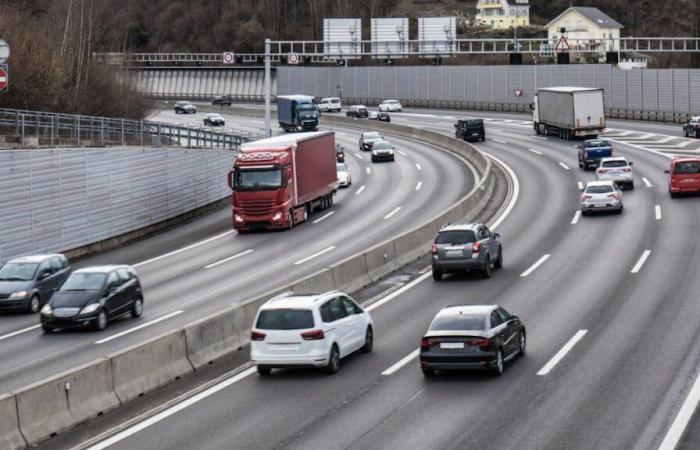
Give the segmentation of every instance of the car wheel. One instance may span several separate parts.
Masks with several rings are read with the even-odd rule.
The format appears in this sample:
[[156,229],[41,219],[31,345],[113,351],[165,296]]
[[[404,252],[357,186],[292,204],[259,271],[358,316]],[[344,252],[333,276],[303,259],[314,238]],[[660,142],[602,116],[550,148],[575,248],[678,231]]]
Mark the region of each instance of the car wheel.
[[616,213],[619,215],[622,214],[623,210],[623,207],[622,207],[618,209]]
[[492,370],[492,372],[495,376],[499,376],[502,375],[504,367],[503,356],[502,350],[500,349],[499,349],[496,355],[496,363]]
[[700,131],[696,131],[695,133],[695,137],[698,138],[700,138]]
[[491,274],[491,266],[490,257],[487,253],[485,260],[484,266],[482,270],[482,278],[490,278]]
[[499,250],[498,256],[496,262],[494,263],[494,267],[497,269],[501,269],[503,265],[503,259],[502,250],[502,246]]
[[334,374],[338,372],[339,368],[339,363],[340,359],[338,347],[334,343],[329,354],[329,359],[328,363],[325,367],[325,373],[330,374]]
[[106,328],[107,324],[107,315],[104,310],[100,310],[97,316],[95,324],[95,329],[98,331],[102,331]]
[[441,281],[443,277],[443,273],[441,270],[437,269],[433,269],[432,271],[433,279],[436,281]]
[[523,356],[526,352],[526,343],[527,345],[526,338],[526,334],[524,330],[521,330],[520,335],[519,355]]
[[429,378],[434,377],[436,373],[435,369],[431,368],[422,367],[422,370],[424,377]]
[[673,192],[669,191],[670,197],[673,198],[677,198],[678,196],[678,194]]
[[43,332],[49,334],[53,332],[54,330],[54,328],[44,324],[42,324],[42,328]]
[[583,216],[587,216],[588,214],[589,213],[585,210],[581,210],[581,215]]
[[143,311],[143,300],[140,296],[134,300],[134,301],[132,305],[131,312],[131,316],[135,319],[141,316]]
[[685,127],[683,130],[684,137],[689,137],[688,131]]
[[38,312],[40,308],[40,300],[38,296],[39,295],[34,294],[30,299],[27,305],[26,312],[29,313],[34,314]]
[[634,190],[634,182],[630,182],[629,184],[629,188],[630,190]]
[[366,331],[365,343],[364,344],[361,348],[361,352],[364,353],[369,353],[372,351],[373,347],[373,331],[371,327],[368,327]]
[[267,366],[258,365],[256,366],[258,374],[262,376],[266,376],[270,374],[271,372],[271,368]]

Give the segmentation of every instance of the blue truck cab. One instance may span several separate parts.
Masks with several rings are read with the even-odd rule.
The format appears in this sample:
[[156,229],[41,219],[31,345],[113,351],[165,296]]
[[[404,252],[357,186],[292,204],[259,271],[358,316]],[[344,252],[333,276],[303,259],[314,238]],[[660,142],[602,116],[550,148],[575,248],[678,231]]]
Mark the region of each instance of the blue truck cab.
[[301,95],[291,95],[287,96],[278,96],[277,101],[278,121],[280,126],[284,131],[291,132],[318,131],[319,126],[319,117],[317,105],[314,102],[313,97]]
[[589,139],[578,145],[578,165],[585,170],[597,167],[602,158],[611,157],[613,153],[612,145],[609,141],[602,139]]

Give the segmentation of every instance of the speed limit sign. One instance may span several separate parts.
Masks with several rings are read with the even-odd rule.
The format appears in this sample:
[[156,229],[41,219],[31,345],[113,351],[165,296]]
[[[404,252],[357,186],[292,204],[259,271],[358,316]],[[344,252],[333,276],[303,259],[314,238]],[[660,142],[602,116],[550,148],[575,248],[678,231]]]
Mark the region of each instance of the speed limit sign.
[[223,57],[222,57],[224,65],[225,64],[234,64],[235,60],[235,57],[234,52],[223,52]]
[[298,64],[299,62],[299,55],[295,53],[290,53],[288,56],[288,64]]

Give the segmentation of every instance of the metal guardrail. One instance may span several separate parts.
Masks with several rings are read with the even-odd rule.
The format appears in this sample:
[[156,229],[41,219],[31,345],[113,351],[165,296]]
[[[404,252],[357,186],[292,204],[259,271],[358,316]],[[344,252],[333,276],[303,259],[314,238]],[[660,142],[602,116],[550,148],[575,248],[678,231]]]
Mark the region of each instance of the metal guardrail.
[[215,131],[205,127],[196,128],[144,120],[133,120],[117,118],[64,114],[45,112],[9,109],[0,109],[0,135],[11,136],[18,140],[21,146],[32,145],[38,146],[73,145],[142,145],[149,146],[174,145],[192,147],[238,149],[241,143],[262,138],[261,134],[238,131]]

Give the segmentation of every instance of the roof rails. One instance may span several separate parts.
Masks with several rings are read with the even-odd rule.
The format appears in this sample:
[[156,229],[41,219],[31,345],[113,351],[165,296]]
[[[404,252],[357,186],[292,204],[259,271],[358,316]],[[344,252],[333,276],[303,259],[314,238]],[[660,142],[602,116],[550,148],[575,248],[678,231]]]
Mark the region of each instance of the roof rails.
[[318,295],[318,298],[314,300],[314,303],[324,297],[330,294],[336,294],[340,293],[339,291],[334,289],[335,290],[330,290],[320,294],[312,294],[314,295]]
[[286,291],[284,292],[279,294],[269,299],[266,303],[267,303],[279,300],[295,295],[296,294],[292,291]]

